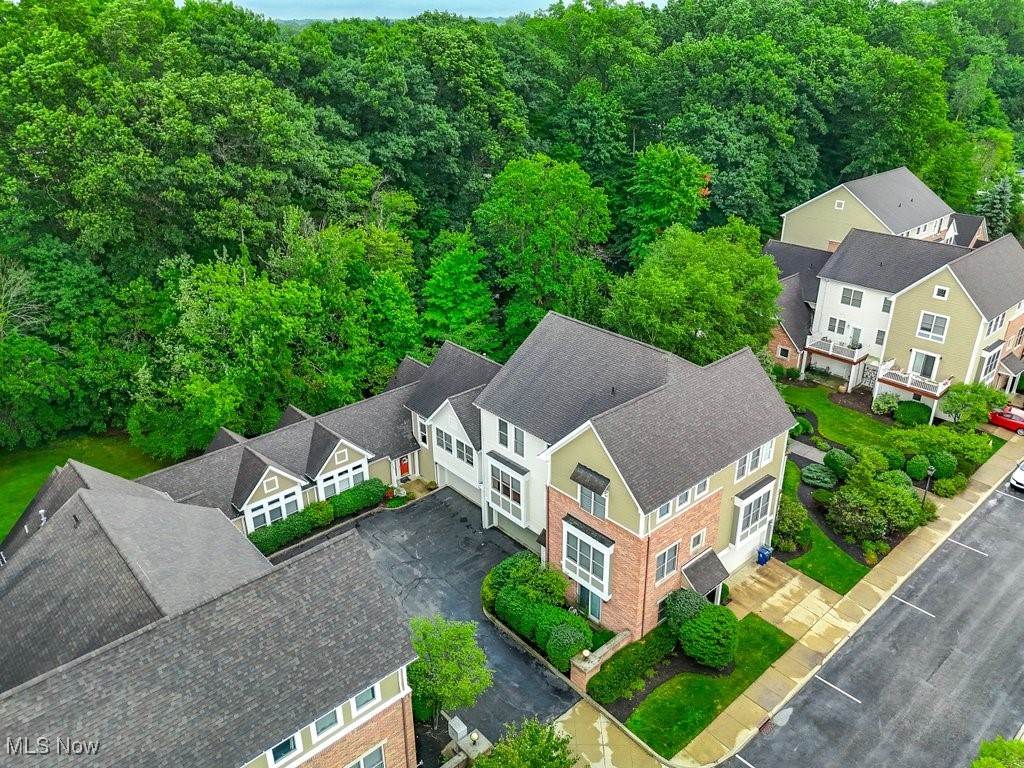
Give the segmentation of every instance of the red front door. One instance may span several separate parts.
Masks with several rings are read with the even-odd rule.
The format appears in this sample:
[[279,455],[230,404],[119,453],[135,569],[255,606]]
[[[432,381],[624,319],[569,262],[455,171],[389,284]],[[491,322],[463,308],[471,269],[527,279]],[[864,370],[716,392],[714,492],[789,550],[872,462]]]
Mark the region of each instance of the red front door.
[[400,459],[399,464],[399,473],[400,477],[404,477],[410,474],[410,464],[409,457],[405,456]]

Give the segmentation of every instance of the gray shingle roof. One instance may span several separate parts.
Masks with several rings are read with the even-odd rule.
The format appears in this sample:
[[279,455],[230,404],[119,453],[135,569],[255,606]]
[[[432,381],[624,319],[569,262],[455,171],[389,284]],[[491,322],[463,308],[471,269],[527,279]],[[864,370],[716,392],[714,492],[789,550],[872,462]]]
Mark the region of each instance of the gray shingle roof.
[[266,457],[246,446],[243,450],[236,478],[235,485],[232,496],[232,504],[237,508],[242,507],[251,495],[257,484],[264,475],[266,471],[272,464]]
[[451,342],[445,341],[427,370],[414,387],[406,405],[410,410],[424,417],[429,417],[451,396],[489,383],[501,368],[500,364],[479,355]]
[[551,444],[596,415],[645,393],[664,383],[669,354],[656,348],[555,313],[550,312],[538,325],[476,399],[476,404]]
[[[177,616],[161,619],[135,634],[0,695],[0,720],[11,734],[58,734],[101,741],[100,753],[88,759],[89,768],[165,768],[170,765],[209,768],[243,765],[377,680],[414,659],[406,628],[393,595],[387,593],[356,533],[348,532],[279,566],[239,588]],[[32,760],[38,766],[64,765],[55,753]]]
[[334,453],[340,441],[340,436],[334,431],[319,423],[315,423],[313,429],[310,442],[307,461],[305,469],[305,474],[310,477],[316,477],[320,470]]
[[571,481],[583,486],[595,493],[599,495],[603,494],[611,481],[606,477],[584,465],[578,463],[569,477]]
[[819,273],[819,277],[894,294],[909,286],[969,252],[967,248],[936,242],[852,229]]
[[1000,362],[1012,375],[1024,373],[1024,360],[1010,353],[1003,357]]
[[809,303],[816,303],[818,288],[818,274],[832,255],[829,251],[791,244],[771,239],[763,247],[762,252],[771,256],[780,272],[780,280],[798,274],[802,300]]
[[245,444],[235,444],[171,466],[139,478],[137,483],[165,492],[174,500],[200,506],[217,508],[230,518],[237,517],[240,513],[232,505],[238,475]]
[[481,424],[480,409],[473,404],[486,385],[481,386],[450,397],[449,401],[464,429],[469,437],[473,447],[477,450],[481,450]]
[[246,438],[222,426],[217,432],[203,453],[209,453],[234,444],[245,442]]
[[844,182],[844,186],[853,194],[896,235],[953,212],[952,208],[940,198],[926,185],[904,166],[853,181]]
[[1012,234],[1008,234],[968,253],[949,265],[951,269],[986,318],[992,319],[1024,299],[1024,249]]
[[798,351],[803,351],[811,325],[812,313],[801,294],[800,275],[794,274],[780,280],[782,290],[777,300],[780,324],[795,345]]
[[708,549],[684,565],[682,569],[683,574],[692,589],[700,594],[707,594],[728,578],[729,573],[716,552],[712,549]]
[[953,218],[956,224],[957,233],[954,244],[967,247],[971,247],[976,238],[984,236],[985,232],[983,228],[985,221],[985,217],[954,213]]
[[403,359],[399,364],[396,370],[389,380],[384,390],[387,391],[413,383],[419,380],[427,369],[427,365],[407,355]]
[[310,415],[290,403],[282,413],[274,428],[274,430],[309,419]]
[[51,513],[46,522],[0,572],[0,615],[4,615],[4,640],[0,645],[0,690],[6,689],[100,647],[161,617],[179,612],[233,588],[271,569],[268,562],[219,510],[178,504],[163,498],[82,489]]
[[388,457],[395,458],[417,450],[419,446],[412,429],[412,418],[405,404],[416,384],[409,384],[318,416],[316,420],[359,447],[371,452],[375,458]]
[[[651,511],[688,488],[792,427],[795,420],[750,349],[744,349],[702,368],[675,359],[670,367],[667,383],[647,395],[595,417],[591,422],[637,501],[645,511]],[[757,403],[757,418],[738,418],[740,401]]]

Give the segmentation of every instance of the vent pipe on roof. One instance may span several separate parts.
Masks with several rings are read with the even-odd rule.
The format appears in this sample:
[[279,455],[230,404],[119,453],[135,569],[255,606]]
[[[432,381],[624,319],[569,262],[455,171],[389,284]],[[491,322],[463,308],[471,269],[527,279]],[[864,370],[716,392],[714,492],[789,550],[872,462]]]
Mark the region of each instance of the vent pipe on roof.
[[2,567],[6,565],[7,561],[6,557],[2,551],[0,551],[0,567]]
[[73,528],[77,529],[78,526],[79,528],[80,521],[77,515],[72,515],[74,522]]
[[45,508],[38,511],[40,519],[40,528],[47,522],[46,512]]

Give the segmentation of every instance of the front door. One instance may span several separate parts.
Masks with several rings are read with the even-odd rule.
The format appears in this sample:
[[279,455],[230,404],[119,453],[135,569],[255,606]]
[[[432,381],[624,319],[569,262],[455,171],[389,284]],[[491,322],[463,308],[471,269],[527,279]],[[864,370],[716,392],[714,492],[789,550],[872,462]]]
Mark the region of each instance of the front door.
[[857,348],[857,345],[860,344],[861,338],[861,329],[855,327],[851,329],[851,348]]
[[930,354],[919,351],[915,352],[911,367],[912,372],[929,379],[933,378],[937,361],[935,356]]
[[399,473],[400,477],[404,478],[410,474],[410,460],[408,455],[402,457],[399,461]]

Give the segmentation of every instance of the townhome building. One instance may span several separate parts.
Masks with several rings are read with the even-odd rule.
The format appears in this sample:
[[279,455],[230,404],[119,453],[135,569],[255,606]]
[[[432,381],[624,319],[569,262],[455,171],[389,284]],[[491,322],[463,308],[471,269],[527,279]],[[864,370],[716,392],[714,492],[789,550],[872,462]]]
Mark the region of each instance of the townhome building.
[[[415,657],[396,599],[383,590],[356,532],[345,533],[278,566],[272,566],[218,509],[174,502],[163,493],[72,461],[53,475],[34,500],[46,506],[45,518],[0,568],[0,607],[5,619],[0,650],[0,710],[9,758],[47,767],[82,761],[96,768],[187,766],[285,768],[302,765],[356,768],[412,768],[417,765],[407,668]],[[77,752],[61,754],[58,741]]]

